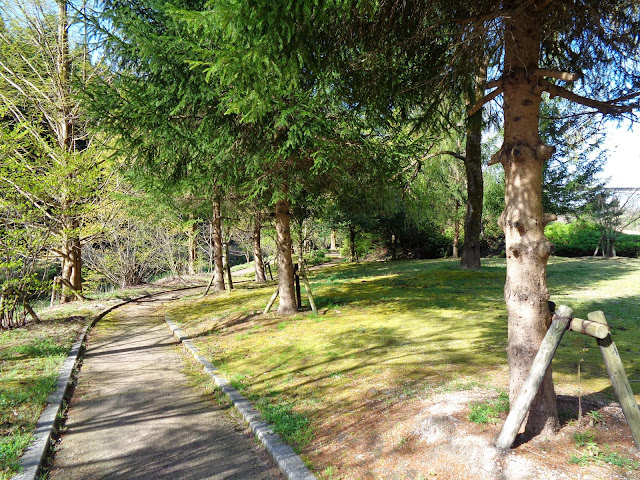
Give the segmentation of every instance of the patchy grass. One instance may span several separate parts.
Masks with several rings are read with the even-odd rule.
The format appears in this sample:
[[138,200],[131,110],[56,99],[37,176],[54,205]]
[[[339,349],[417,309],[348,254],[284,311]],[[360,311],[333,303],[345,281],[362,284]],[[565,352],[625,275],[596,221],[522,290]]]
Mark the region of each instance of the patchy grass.
[[156,286],[143,286],[129,289],[91,295],[95,299],[88,302],[74,302],[49,308],[42,302],[37,310],[42,322],[38,324],[31,323],[23,328],[0,332],[0,480],[8,479],[18,471],[20,456],[31,440],[35,425],[50,393],[55,387],[59,369],[78,334],[88,322],[100,312],[125,300],[168,289]]
[[572,455],[568,462],[585,467],[591,464],[612,465],[627,470],[635,470],[640,469],[640,462],[628,457],[613,450],[607,445],[600,446],[596,440],[596,432],[589,430],[582,432],[576,432],[573,436],[577,449],[577,453]]
[[59,369],[76,337],[87,321],[84,316],[75,316],[70,319],[44,319],[42,323],[0,333],[0,478],[8,479],[19,470],[19,457],[30,441],[37,420],[49,394],[55,387]]
[[[306,311],[284,318],[272,313],[265,316],[261,312],[274,291],[275,282],[260,286],[250,283],[239,286],[232,292],[217,293],[206,298],[177,302],[167,307],[170,315],[224,374],[239,381],[252,397],[291,406],[291,411],[307,417],[314,432],[327,426],[329,417],[346,421],[354,415],[365,414],[370,401],[404,402],[436,392],[476,385],[505,389],[508,379],[506,360],[507,322],[502,292],[505,278],[505,261],[501,259],[484,260],[481,272],[461,270],[456,260],[436,260],[377,262],[354,265],[342,264],[311,272],[310,278],[320,315]],[[640,317],[636,299],[640,291],[640,259],[574,259],[552,258],[548,270],[552,299],[557,303],[570,305],[578,317],[585,318],[589,311],[600,309],[606,314],[630,378],[640,380],[640,331],[636,325]],[[568,331],[559,349],[554,364],[558,392],[577,393],[577,365],[582,357],[581,390],[583,395],[595,393],[614,395],[594,339]],[[313,440],[304,452],[313,453]]]
[[500,414],[509,412],[509,400],[507,392],[501,392],[496,400],[478,403],[472,403],[470,406],[470,412],[468,416],[468,420],[473,423],[482,424],[496,423],[500,421]]

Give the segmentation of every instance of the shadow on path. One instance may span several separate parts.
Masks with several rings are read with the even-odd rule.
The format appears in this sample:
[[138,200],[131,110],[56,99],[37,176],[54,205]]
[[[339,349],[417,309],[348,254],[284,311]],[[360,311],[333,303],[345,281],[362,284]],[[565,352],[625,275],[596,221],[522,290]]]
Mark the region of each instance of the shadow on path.
[[152,300],[129,305],[111,314],[103,329],[99,324],[91,335],[66,424],[66,430],[57,449],[49,477],[56,480],[95,479],[279,479],[283,477],[267,456],[237,422],[228,415],[224,408],[204,398],[189,385],[181,355],[158,309],[162,303],[177,297],[174,293],[157,297]]

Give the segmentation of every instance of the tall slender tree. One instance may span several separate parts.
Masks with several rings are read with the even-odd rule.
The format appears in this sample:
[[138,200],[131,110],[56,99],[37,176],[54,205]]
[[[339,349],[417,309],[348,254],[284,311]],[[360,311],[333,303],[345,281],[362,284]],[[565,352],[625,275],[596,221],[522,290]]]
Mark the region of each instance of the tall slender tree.
[[[16,192],[46,213],[47,225],[58,244],[50,248],[60,259],[63,279],[76,290],[82,291],[82,253],[84,218],[98,191],[101,157],[97,154],[92,137],[88,135],[81,103],[77,97],[78,90],[89,81],[94,70],[87,65],[86,51],[80,43],[71,44],[69,30],[73,20],[68,12],[69,6],[67,0],[57,0],[53,5],[37,1],[21,0],[17,2],[1,2],[0,9],[6,26],[0,33],[0,42],[3,53],[0,57],[0,98],[7,107],[3,128],[22,128],[27,134],[24,141],[15,148],[11,157],[17,170],[7,171],[0,180],[13,187]],[[64,299],[69,301],[72,295],[65,295]]]

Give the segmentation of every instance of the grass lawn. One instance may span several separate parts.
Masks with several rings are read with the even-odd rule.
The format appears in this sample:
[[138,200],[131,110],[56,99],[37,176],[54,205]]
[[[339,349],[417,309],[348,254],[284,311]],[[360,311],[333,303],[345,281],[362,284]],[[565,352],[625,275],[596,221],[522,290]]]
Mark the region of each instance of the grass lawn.
[[19,467],[19,457],[32,438],[32,433],[49,394],[55,387],[59,369],[72,345],[79,333],[95,315],[124,299],[135,297],[161,289],[144,287],[102,294],[94,301],[80,303],[76,302],[49,308],[37,309],[42,322],[38,324],[30,324],[23,328],[0,332],[0,479],[7,479],[17,472]]
[[[477,385],[504,390],[509,382],[506,361],[507,321],[502,293],[505,275],[505,260],[488,259],[480,272],[460,270],[456,260],[433,260],[378,262],[355,265],[338,265],[311,273],[311,283],[319,310],[319,316],[306,311],[289,317],[261,313],[274,289],[274,283],[260,287],[248,282],[233,291],[167,305],[169,315],[191,336],[204,354],[238,387],[257,402],[268,415],[275,411],[275,422],[298,423],[298,429],[288,436],[296,449],[313,454],[313,431],[321,431],[328,417],[344,423],[357,412],[364,412],[372,399],[390,404],[427,396],[433,392],[468,388]],[[574,315],[584,319],[589,311],[604,310],[630,379],[640,380],[640,329],[636,328],[640,315],[640,259],[577,259],[551,258],[548,272],[552,301],[574,308]],[[568,331],[553,361],[557,391],[574,396],[578,392],[577,367],[581,361],[581,394],[614,395],[594,339]],[[632,383],[635,393],[640,393],[640,383]]]

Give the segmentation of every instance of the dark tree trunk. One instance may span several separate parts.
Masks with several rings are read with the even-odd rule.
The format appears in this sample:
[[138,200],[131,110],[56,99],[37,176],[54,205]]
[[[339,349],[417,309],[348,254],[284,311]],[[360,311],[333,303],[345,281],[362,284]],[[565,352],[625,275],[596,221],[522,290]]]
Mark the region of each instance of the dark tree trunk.
[[[499,153],[491,160],[501,162],[505,170],[505,209],[500,218],[500,224],[505,234],[507,257],[507,276],[504,292],[508,315],[508,354],[510,378],[509,394],[511,402],[516,399],[539,347],[550,324],[549,297],[546,281],[546,266],[553,247],[544,234],[544,226],[553,218],[543,214],[541,191],[543,163],[552,156],[554,149],[542,143],[539,133],[539,112],[541,97],[536,70],[538,66],[541,37],[542,14],[535,3],[508,2],[505,8],[513,8],[514,14],[505,20],[505,45],[503,78],[504,98],[504,142]],[[525,430],[527,437],[556,430],[558,426],[556,400],[550,367],[531,408]]]
[[261,227],[262,229],[260,213],[257,213],[254,220],[253,231],[253,250],[255,270],[255,281],[258,283],[262,283],[266,282],[265,273],[265,267],[264,265],[261,247]]
[[198,227],[195,222],[190,228],[188,232],[188,273],[192,275],[196,273],[197,253],[197,237]]
[[223,242],[223,261],[224,271],[226,272],[228,285],[230,290],[234,289],[233,288],[233,284],[229,254],[229,246],[228,242]]
[[297,309],[294,284],[294,274],[292,258],[292,241],[290,227],[290,214],[288,200],[279,200],[276,204],[276,225],[278,257],[278,276],[279,294],[280,298],[279,302],[278,313],[284,315],[295,313]]
[[224,291],[225,287],[223,261],[222,229],[221,214],[221,206],[220,201],[217,199],[212,202],[212,227],[214,266],[214,278],[213,287],[214,291]]
[[[482,122],[482,109],[468,118],[466,130],[466,148],[464,161],[467,183],[467,206],[464,227],[464,243],[462,251],[461,267],[467,269],[481,269],[480,244],[480,237],[482,224],[483,202],[483,185],[481,144]],[[471,103],[476,103],[473,98]]]
[[355,227],[351,224],[349,225],[350,243],[350,262],[357,262],[357,255],[355,242],[356,236],[356,232]]

